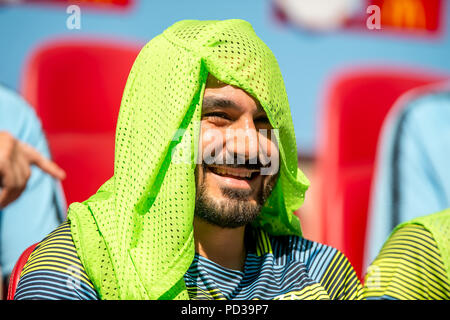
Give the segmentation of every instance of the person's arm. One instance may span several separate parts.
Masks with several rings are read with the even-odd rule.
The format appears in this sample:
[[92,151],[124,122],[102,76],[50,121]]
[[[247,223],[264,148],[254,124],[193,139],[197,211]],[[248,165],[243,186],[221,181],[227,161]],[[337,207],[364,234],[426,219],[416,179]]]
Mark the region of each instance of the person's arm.
[[369,299],[422,300],[450,299],[450,287],[445,268],[438,248],[436,242],[429,231],[420,225],[414,224],[409,224],[395,232],[388,240],[375,260],[369,268],[365,278],[364,287],[364,298]]
[[[54,164],[50,161],[51,157],[46,138],[39,119],[31,106],[18,94],[0,85],[0,129],[2,133],[0,141],[1,156],[0,191],[3,200],[0,206],[0,264],[3,271],[4,282],[8,281],[9,275],[21,253],[29,246],[41,240],[64,220],[66,206],[64,196],[60,182],[44,170],[54,171]],[[19,172],[28,169],[18,166],[17,158],[22,158],[21,163],[29,163],[25,166],[31,170],[31,176]]]
[[56,164],[43,156],[31,146],[14,138],[12,135],[5,131],[0,131],[0,208],[4,208],[18,198],[25,189],[28,181],[31,175],[31,166],[35,165],[45,172],[56,178],[61,180],[65,178],[65,172]]

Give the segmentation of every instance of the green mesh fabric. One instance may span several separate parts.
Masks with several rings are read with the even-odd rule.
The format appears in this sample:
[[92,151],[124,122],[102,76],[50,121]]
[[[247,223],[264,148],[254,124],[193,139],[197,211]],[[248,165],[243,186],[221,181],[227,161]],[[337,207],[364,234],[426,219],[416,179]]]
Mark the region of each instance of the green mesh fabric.
[[433,236],[437,244],[443,262],[446,269],[448,279],[450,284],[450,219],[450,208],[440,212],[425,216],[417,218],[402,224],[395,228],[394,232],[400,228],[408,224],[419,224],[426,228]]
[[[240,87],[257,99],[265,110],[273,127],[278,129],[277,139],[280,151],[280,173],[278,181],[255,224],[273,235],[301,235],[300,222],[293,212],[301,206],[309,182],[298,168],[296,144],[290,110],[281,73],[275,57],[270,50],[256,35],[248,22],[241,20],[211,21],[179,21],[150,41],[140,52],[131,70],[123,95],[116,132],[114,176],[101,187],[97,193],[85,202],[71,204],[68,214],[75,246],[86,271],[102,299],[188,299],[183,277],[194,257],[193,220],[195,201],[195,169],[203,93],[209,72],[223,82]],[[185,150],[190,161],[173,161],[173,156]]]

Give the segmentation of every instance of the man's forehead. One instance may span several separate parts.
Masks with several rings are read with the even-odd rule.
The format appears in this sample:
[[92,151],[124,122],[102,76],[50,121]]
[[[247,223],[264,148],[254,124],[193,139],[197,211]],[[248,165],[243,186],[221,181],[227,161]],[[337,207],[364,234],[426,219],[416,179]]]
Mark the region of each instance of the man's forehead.
[[[265,111],[257,99],[256,99],[244,90],[238,87],[223,82],[213,76],[214,75],[209,74],[207,79],[205,95],[203,101],[203,110],[211,108],[232,108],[238,110],[244,109],[242,103],[253,101],[252,102],[256,107],[255,112],[260,113]],[[238,95],[236,95],[236,91],[240,91]]]

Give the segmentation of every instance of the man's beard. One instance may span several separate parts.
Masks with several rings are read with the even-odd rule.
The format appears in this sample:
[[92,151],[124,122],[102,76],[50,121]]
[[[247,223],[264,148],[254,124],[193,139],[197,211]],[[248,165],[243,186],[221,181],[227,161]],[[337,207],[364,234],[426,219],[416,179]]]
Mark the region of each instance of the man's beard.
[[197,182],[197,188],[195,210],[195,216],[200,218],[211,224],[224,228],[235,228],[247,225],[255,220],[259,215],[264,204],[271,193],[276,180],[277,176],[271,176],[261,187],[257,195],[256,203],[248,199],[253,192],[252,190],[239,190],[228,188],[220,188],[225,198],[219,200],[210,196],[205,185],[204,181],[206,177],[206,166],[203,164],[197,168],[203,171],[202,180]]

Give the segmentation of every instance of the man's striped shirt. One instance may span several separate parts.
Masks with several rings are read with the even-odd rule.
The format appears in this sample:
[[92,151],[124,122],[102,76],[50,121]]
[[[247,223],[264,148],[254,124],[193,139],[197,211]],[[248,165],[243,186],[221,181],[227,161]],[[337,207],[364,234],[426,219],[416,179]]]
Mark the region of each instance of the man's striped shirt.
[[[190,299],[279,299],[283,300],[314,299],[360,299],[362,288],[354,270],[345,256],[336,249],[296,236],[286,236],[272,237],[263,231],[249,228],[251,232],[246,233],[246,242],[254,245],[246,246],[248,251],[243,271],[228,269],[206,258],[196,254],[184,277]],[[32,253],[22,272],[14,299],[64,299],[93,300],[99,298],[79,259],[71,236],[69,223],[65,222],[38,245]]]

